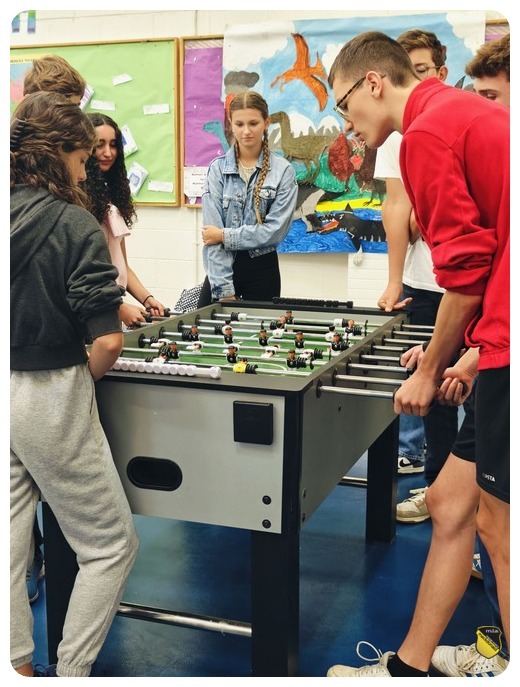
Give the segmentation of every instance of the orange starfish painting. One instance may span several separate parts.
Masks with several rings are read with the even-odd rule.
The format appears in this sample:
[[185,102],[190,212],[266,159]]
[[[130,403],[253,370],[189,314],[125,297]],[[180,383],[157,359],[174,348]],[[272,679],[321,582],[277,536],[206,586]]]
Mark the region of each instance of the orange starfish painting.
[[316,97],[318,101],[320,111],[324,109],[328,100],[328,96],[325,84],[320,79],[328,78],[318,54],[316,56],[316,62],[314,66],[310,66],[309,49],[305,39],[301,34],[292,34],[296,47],[296,59],[292,67],[283,73],[277,76],[275,80],[271,83],[271,89],[279,81],[281,81],[280,90],[282,90],[284,85],[290,81],[297,79],[301,80],[312,92]]

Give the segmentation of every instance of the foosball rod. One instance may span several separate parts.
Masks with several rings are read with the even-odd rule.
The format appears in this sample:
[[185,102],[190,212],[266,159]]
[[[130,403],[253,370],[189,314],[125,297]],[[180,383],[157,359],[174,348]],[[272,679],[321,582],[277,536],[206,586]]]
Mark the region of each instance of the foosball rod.
[[341,381],[360,382],[370,384],[376,384],[398,386],[402,384],[404,380],[399,380],[394,378],[374,377],[370,377],[359,375],[346,375],[338,374],[333,378],[337,381]]
[[373,361],[390,362],[398,364],[401,356],[389,356],[373,354],[363,354],[360,356],[361,360]]
[[392,329],[392,334],[397,337],[422,338],[420,339],[431,338],[424,330],[418,331],[402,330],[395,328]]
[[325,392],[334,393],[345,395],[361,396],[385,399],[393,399],[394,393],[390,391],[382,391],[366,389],[359,389],[343,387],[327,386],[319,386],[319,392],[321,393]]
[[[272,334],[277,331],[283,331],[286,336],[293,336],[300,331],[307,334],[320,336],[324,333],[335,333],[330,329],[331,325],[321,327],[317,325],[313,326],[286,324],[283,329],[275,326],[276,322],[272,321],[266,326],[262,320],[261,326],[267,333],[268,329]],[[232,329],[233,335],[237,334],[250,335],[257,335],[260,330],[257,322],[241,323],[239,327],[235,327],[231,324],[229,325]],[[368,320],[364,325],[357,324],[355,327],[362,331],[359,333],[352,333],[351,336],[359,337],[363,338],[377,329],[378,325],[374,324],[368,324]],[[197,326],[206,332],[209,326],[209,331],[214,331],[218,328],[223,329],[221,325],[214,325],[214,320],[200,320]],[[345,326],[337,330],[340,334],[345,333]],[[183,325],[183,329],[189,329],[192,325]]]
[[388,342],[400,344],[406,344],[410,346],[414,346],[425,343],[430,339],[414,340],[416,339],[405,339],[395,338],[383,336],[382,343]]
[[401,329],[406,330],[420,330],[433,332],[434,328],[434,325],[417,325],[405,323],[401,324]]
[[409,350],[409,346],[393,346],[381,345],[373,344],[371,348],[375,351],[379,350],[383,351],[387,351],[404,352],[408,350]]
[[[354,319],[353,317],[347,318],[334,318],[332,322],[316,318],[298,318],[294,317],[291,325],[296,327],[299,323],[308,324],[314,324],[328,326],[332,324],[339,327],[346,327],[349,320]],[[259,315],[254,315],[238,312],[240,313],[231,313],[231,315],[222,313],[215,313],[215,318],[233,321],[245,322],[250,321],[255,322],[262,321],[264,322],[273,316]]]
[[392,373],[409,374],[413,371],[411,368],[392,366],[385,366],[374,364],[370,364],[346,362],[349,369],[362,370],[372,370],[383,371],[386,373]]
[[[175,343],[195,343],[187,339],[182,339],[182,333],[173,331],[167,331],[161,330],[159,338],[171,338],[175,340]],[[272,336],[268,338],[269,344],[280,342],[285,342],[294,341],[293,335],[287,332],[285,336],[279,337]],[[327,346],[330,342],[319,338],[306,338],[305,342],[313,345],[308,347]],[[229,345],[223,341],[223,335],[217,334],[208,334],[204,333],[204,339],[209,339],[212,341],[222,341],[223,346]],[[151,343],[153,338],[153,343],[157,343],[158,337],[152,337],[148,338],[141,335],[143,343]],[[350,335],[348,340],[355,340],[363,338]],[[232,342],[245,345],[240,337],[237,337],[237,341]],[[235,332],[232,333],[234,337]]]
[[[177,372],[169,372],[161,369],[165,364],[170,366],[176,364],[182,367],[194,367],[197,369],[211,367],[206,363],[191,363],[188,365],[173,363],[169,361],[148,363],[142,358],[130,358],[126,356],[120,358],[123,360],[123,368],[119,367],[111,369],[121,369],[126,368],[129,362],[137,364],[132,366],[132,370],[128,365],[128,371],[142,371],[169,374],[188,374],[184,370]],[[299,370],[285,369],[263,368],[256,364],[254,373],[265,374],[286,375],[292,375],[301,376],[310,374],[313,370],[307,368],[299,368]],[[218,368],[237,372],[234,368],[236,364],[225,364],[218,366]],[[124,348],[122,352],[138,352],[142,353],[149,349]],[[271,362],[282,367],[284,362],[279,360]],[[138,363],[143,363],[150,366],[155,366],[153,369],[149,366],[146,370]],[[196,354],[202,356],[205,354]],[[313,366],[316,361],[313,360]],[[209,355],[207,357],[215,357]],[[322,360],[320,364],[324,364]],[[252,369],[249,373],[253,373]],[[254,366],[248,365],[252,368]]]
[[[221,356],[225,355],[223,352],[219,354],[213,353],[205,353],[202,351],[195,352],[191,351],[181,351],[178,351],[179,358],[184,356],[210,357],[214,358],[217,356]],[[145,352],[147,351],[158,352],[158,348],[145,348],[125,347],[122,352],[132,353]],[[266,358],[260,356],[248,355],[244,357],[255,362],[260,361],[258,362],[266,361]],[[284,360],[280,357],[277,358],[274,356],[269,358],[273,364],[284,365]],[[326,364],[329,361],[313,358],[312,361],[313,365],[321,366]],[[287,353],[287,351],[279,351],[282,353]],[[208,346],[212,344],[205,344]],[[243,346],[239,349],[242,350]]]
[[[294,335],[298,331],[321,334],[322,332],[329,333],[331,325],[323,326],[318,325],[314,326],[308,325],[293,325],[289,324],[284,326],[283,331],[288,334]],[[242,334],[251,334],[258,333],[259,329],[253,327],[250,329],[246,329],[229,325],[232,329],[233,334],[239,333]],[[201,320],[197,327],[204,332],[215,332],[215,326],[210,324],[203,324]],[[366,329],[367,333],[375,331],[378,326],[370,324]],[[183,324],[181,329],[189,330],[192,325],[188,324]],[[264,329],[274,332],[279,328],[264,327]],[[357,325],[364,333],[365,329],[365,325]],[[358,334],[358,336],[365,336],[363,333],[362,334]],[[212,322],[207,320],[204,322]]]

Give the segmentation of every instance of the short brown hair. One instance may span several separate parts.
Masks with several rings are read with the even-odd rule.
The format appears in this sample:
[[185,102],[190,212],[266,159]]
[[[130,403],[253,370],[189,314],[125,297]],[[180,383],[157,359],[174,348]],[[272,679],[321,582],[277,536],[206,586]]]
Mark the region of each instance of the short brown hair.
[[331,89],[336,78],[340,75],[354,81],[360,78],[369,71],[384,71],[394,86],[407,86],[412,79],[417,79],[413,66],[407,52],[399,43],[386,34],[376,31],[370,31],[358,35],[343,46],[336,58],[329,73],[328,82]]
[[430,49],[433,61],[436,67],[444,66],[446,61],[446,47],[442,45],[440,41],[434,33],[420,29],[411,29],[398,36],[397,41],[408,53],[415,49]]
[[81,99],[84,93],[86,86],[86,82],[79,72],[74,68],[64,59],[58,55],[48,54],[34,60],[31,70],[25,75],[23,94],[25,95],[41,91],[54,92],[60,93],[69,98],[77,96]]
[[466,74],[472,78],[492,77],[497,76],[504,71],[507,77],[507,81],[510,81],[510,34],[508,33],[501,38],[486,43],[480,47],[475,56],[466,66],[465,70]]

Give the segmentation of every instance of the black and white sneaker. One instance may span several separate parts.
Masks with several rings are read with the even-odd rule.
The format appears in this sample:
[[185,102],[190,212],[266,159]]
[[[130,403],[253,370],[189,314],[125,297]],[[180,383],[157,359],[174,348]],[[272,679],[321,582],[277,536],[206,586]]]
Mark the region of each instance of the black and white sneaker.
[[424,462],[418,459],[410,459],[404,456],[400,455],[398,458],[398,474],[405,474],[420,473],[424,472]]

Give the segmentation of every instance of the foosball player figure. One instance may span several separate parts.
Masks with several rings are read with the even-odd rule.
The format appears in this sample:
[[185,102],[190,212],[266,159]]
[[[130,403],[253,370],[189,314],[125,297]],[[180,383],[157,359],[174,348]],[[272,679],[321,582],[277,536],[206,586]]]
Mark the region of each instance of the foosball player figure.
[[202,350],[203,342],[199,341],[194,341],[192,347],[191,346],[191,351],[196,354],[201,354]]
[[355,321],[351,319],[349,319],[345,328],[345,333],[352,334],[354,333],[355,323]]
[[329,325],[329,330],[325,335],[325,340],[331,343],[334,339],[335,331],[335,326],[333,325]]
[[261,354],[262,359],[263,358],[270,358],[277,354],[279,348],[278,344],[274,346],[266,346],[265,348],[265,352]]
[[288,356],[286,361],[288,369],[289,368],[297,368],[298,366],[298,361],[295,354],[295,350],[291,348],[288,352]]
[[166,361],[179,358],[179,353],[176,342],[171,341],[164,344],[159,350],[159,357],[163,358]]
[[286,313],[285,318],[286,324],[293,324],[294,320],[292,312],[292,310],[287,310]]
[[235,345],[230,345],[229,344],[228,349],[226,356],[228,362],[233,364],[237,362],[237,357],[236,353],[237,349]]
[[[346,334],[353,334],[357,336],[361,336],[362,334],[362,329],[361,325],[356,325],[354,320],[350,319],[349,321],[348,319],[347,325],[344,330]],[[366,336],[366,332],[365,330],[365,334]]]
[[198,327],[195,323],[194,325],[191,325],[191,328],[189,334],[188,332],[187,340],[192,341],[197,341],[199,340]]
[[256,374],[256,370],[258,369],[258,365],[254,364],[250,364],[247,362],[247,358],[244,358],[234,364],[233,368],[233,372],[237,373]]
[[300,331],[296,331],[294,342],[295,348],[302,349],[305,347],[305,342],[303,338],[303,333]]
[[341,352],[348,349],[349,345],[347,341],[342,341],[340,335],[337,331],[333,336],[333,340],[331,346],[332,355],[337,355]]
[[275,338],[283,338],[283,336],[285,329],[285,325],[281,320],[277,322],[276,321],[276,326],[274,330],[273,331],[272,336]]
[[261,329],[259,333],[258,343],[262,346],[267,346],[269,342],[268,343],[268,339],[267,334],[265,329]]
[[229,344],[233,343],[232,328],[230,325],[225,325],[222,330],[222,331],[224,338],[224,342],[228,344]]

